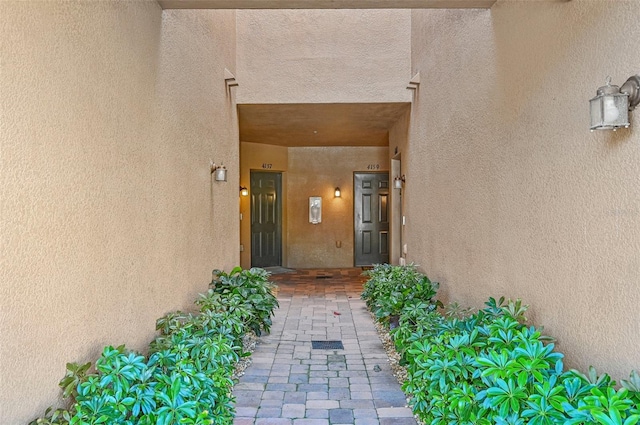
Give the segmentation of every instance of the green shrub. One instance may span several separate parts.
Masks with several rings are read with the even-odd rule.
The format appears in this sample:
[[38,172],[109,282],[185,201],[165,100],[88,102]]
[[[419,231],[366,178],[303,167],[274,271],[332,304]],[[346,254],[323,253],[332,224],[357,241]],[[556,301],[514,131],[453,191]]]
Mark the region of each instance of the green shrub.
[[361,297],[365,300],[367,305],[378,320],[384,323],[389,323],[390,318],[401,316],[404,310],[418,310],[422,312],[435,310],[437,304],[433,299],[437,292],[438,284],[429,280],[427,276],[418,272],[414,265],[400,266],[385,264],[379,264],[362,274],[370,277],[365,285]]
[[89,372],[92,363],[80,365],[73,363],[67,364],[67,373],[60,383],[64,397],[74,401],[70,409],[47,409],[44,417],[34,420],[30,424],[57,425],[113,424],[132,425],[171,425],[176,424],[199,425],[209,424],[232,425],[234,414],[231,377],[239,357],[248,353],[242,353],[242,337],[249,331],[269,330],[273,310],[278,304],[270,291],[271,285],[268,281],[268,273],[260,269],[242,270],[236,267],[228,275],[216,269],[210,290],[196,301],[201,310],[196,315],[177,312],[168,314],[157,321],[156,327],[160,333],[150,345],[150,353],[148,357],[126,350],[124,346],[106,347],[97,362],[94,374]]
[[588,424],[629,425],[636,424],[640,418],[638,407],[638,374],[634,372],[623,388],[618,391],[608,375],[597,377],[594,370],[588,377],[576,371],[563,371],[562,354],[555,351],[554,344],[536,328],[523,326],[525,308],[519,301],[506,303],[490,299],[486,308],[471,316],[461,320],[454,317],[428,320],[429,330],[418,329],[409,334],[402,326],[393,332],[396,346],[406,347],[403,358],[407,366],[408,378],[402,388],[412,396],[413,411],[427,424]]
[[623,380],[620,390],[607,374],[598,376],[592,367],[587,376],[575,370],[564,371],[561,353],[557,352],[551,338],[542,334],[542,329],[524,326],[527,307],[519,300],[507,302],[490,298],[485,308],[475,313],[456,304],[446,307],[444,316],[438,313],[432,300],[437,285],[425,291],[419,282],[430,282],[412,267],[380,265],[367,273],[370,277],[361,296],[379,321],[388,323],[390,316],[399,315],[398,326],[390,331],[395,345],[407,370],[408,377],[402,388],[410,397],[414,413],[426,424],[543,425],[551,424],[586,425],[633,425],[640,422],[640,373],[633,371],[629,380]]
[[278,307],[278,302],[272,291],[273,286],[269,281],[269,273],[260,268],[252,268],[246,271],[237,266],[228,274],[220,270],[213,270],[214,277],[210,285],[210,289],[207,295],[218,294],[228,301],[227,312],[241,317],[246,325],[259,336],[263,330],[269,332],[272,322],[271,318],[274,309]]

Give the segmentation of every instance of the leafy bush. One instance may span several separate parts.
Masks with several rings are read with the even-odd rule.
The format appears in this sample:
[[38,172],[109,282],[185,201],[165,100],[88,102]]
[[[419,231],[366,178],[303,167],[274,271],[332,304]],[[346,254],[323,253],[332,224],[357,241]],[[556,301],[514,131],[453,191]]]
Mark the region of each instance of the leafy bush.
[[362,274],[370,277],[364,287],[362,297],[377,319],[382,322],[389,323],[390,318],[402,315],[404,310],[425,312],[435,310],[437,304],[433,299],[437,292],[438,284],[429,280],[427,276],[417,271],[415,265],[400,266],[385,264],[379,264]]
[[554,346],[537,328],[522,325],[510,312],[519,311],[515,302],[503,307],[492,299],[487,303],[487,308],[464,320],[452,318],[443,320],[424,337],[425,333],[410,336],[411,341],[405,355],[408,368],[408,380],[402,387],[413,396],[412,403],[415,412],[425,423],[436,424],[468,423],[487,424],[636,424],[640,418],[637,399],[639,392],[630,393],[628,389],[614,390],[615,383],[606,375],[596,379],[589,379],[576,371],[563,372],[562,354],[555,351]]
[[[135,353],[125,351],[123,347],[106,347],[96,363],[97,373],[90,375],[78,386],[74,413],[69,424],[172,424],[177,423],[200,424],[231,424],[233,419],[230,394],[232,383],[229,378],[238,355],[233,353],[232,347],[224,338],[205,340],[192,335],[172,349],[152,354],[148,359]],[[194,353],[195,343],[204,342],[208,348],[215,347],[216,356]]]
[[[561,353],[556,351],[551,338],[542,334],[542,329],[524,326],[526,307],[519,300],[507,302],[490,298],[485,308],[473,314],[457,305],[448,307],[444,317],[432,308],[427,308],[411,301],[405,302],[400,309],[399,326],[391,331],[395,345],[407,370],[408,379],[402,387],[411,397],[411,404],[416,415],[426,424],[476,424],[521,425],[570,424],[633,425],[640,422],[640,375],[634,371],[629,380],[622,380],[622,388],[616,389],[615,384],[608,375],[598,376],[592,367],[586,376],[575,370],[564,371]],[[399,270],[392,266],[382,266],[370,274],[373,280],[366,283],[363,297],[372,311],[381,320],[394,309],[398,310],[398,300],[409,298],[402,295],[405,286],[402,281],[394,282],[394,278],[402,278],[413,271]],[[393,300],[381,300],[376,298],[390,296]]]
[[[214,278],[211,283],[207,296],[218,294],[227,300],[227,312],[239,315],[248,327],[259,336],[263,330],[269,332],[272,322],[271,317],[275,308],[279,306],[276,298],[272,292],[273,287],[269,280],[269,273],[262,268],[252,268],[246,271],[237,266],[228,274],[220,270],[213,270]],[[200,301],[201,306],[207,302]]]
[[242,337],[249,331],[269,330],[270,318],[277,303],[270,291],[267,272],[260,269],[242,270],[236,267],[229,275],[216,269],[210,290],[197,301],[201,311],[197,314],[171,313],[158,320],[156,328],[161,332],[150,345],[150,353],[148,357],[126,350],[124,346],[106,346],[96,364],[96,372],[88,373],[92,363],[80,365],[73,363],[67,364],[67,373],[60,383],[64,397],[72,399],[74,403],[70,409],[47,409],[44,417],[35,420],[30,424],[59,425],[91,424],[154,425],[186,424],[191,425],[218,424],[225,425],[232,424],[234,415],[231,378],[235,364],[242,355]]

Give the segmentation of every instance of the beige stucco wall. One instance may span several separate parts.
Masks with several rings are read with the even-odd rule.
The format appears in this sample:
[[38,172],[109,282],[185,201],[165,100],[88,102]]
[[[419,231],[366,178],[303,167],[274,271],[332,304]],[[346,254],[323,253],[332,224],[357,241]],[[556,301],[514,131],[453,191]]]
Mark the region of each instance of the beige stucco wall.
[[240,86],[238,90],[238,103],[328,103],[405,102],[411,100],[406,85],[410,77],[410,10],[239,10],[237,14],[237,75]]
[[[282,226],[282,246],[287,247],[287,189],[288,147],[246,142],[242,142],[240,148],[240,162],[241,166],[240,185],[250,189],[250,175],[252,170],[257,171],[261,171],[278,172],[282,173]],[[245,268],[251,267],[251,204],[250,206],[251,192],[248,197],[240,197],[240,211],[242,218],[240,225],[240,242],[243,247],[241,254],[241,266]],[[287,251],[283,248],[282,255],[283,266],[287,264]]]
[[198,292],[205,291],[213,267],[228,268],[238,263],[237,168],[224,185],[211,183],[209,159],[231,165],[238,162],[237,128],[234,105],[224,89],[224,67],[234,68],[235,11],[162,11],[155,1],[62,1],[0,1],[1,102],[0,137],[1,142],[2,264],[0,271],[0,423],[9,425],[26,423],[56,401],[66,362],[95,360],[103,345],[125,343],[131,348],[143,350],[154,335],[155,320],[168,311],[191,306]]
[[[353,173],[358,171],[369,172],[368,166],[380,165],[379,171],[388,171],[388,149],[384,147],[291,147],[289,153],[287,196],[288,202],[288,242],[287,246],[288,260],[287,265],[292,268],[329,267],[352,267],[354,263],[353,184]],[[318,196],[322,197],[322,222],[316,225],[309,223],[309,197]],[[334,187],[341,187],[341,198],[334,197]],[[341,247],[337,246],[336,241],[341,241]]]
[[[239,212],[248,210],[238,195],[239,182],[247,186],[248,170],[262,165],[272,148],[256,149],[238,171],[238,137],[233,93],[239,103],[402,102],[413,98],[405,87],[412,72],[420,71],[423,83],[414,96],[412,116],[390,130],[391,151],[398,145],[407,182],[402,192],[408,260],[417,262],[433,279],[442,281],[442,298],[478,306],[489,296],[522,297],[531,307],[529,317],[557,339],[569,365],[584,368],[591,363],[619,378],[640,367],[640,183],[640,133],[636,127],[615,133],[588,133],[588,100],[608,74],[620,85],[638,66],[639,11],[635,0],[551,2],[499,1],[491,10],[253,11],[234,11],[161,11],[156,1],[0,1],[0,106],[2,232],[0,283],[0,424],[23,424],[55,401],[66,361],[93,361],[104,344],[124,344],[142,350],[152,338],[155,320],[167,311],[189,307],[197,292],[205,289],[213,267],[229,268],[239,262]],[[286,265],[290,267],[352,266],[353,262],[352,175],[377,162],[386,169],[390,153],[382,148],[279,148],[270,161],[286,172]],[[323,224],[308,224],[308,196],[323,196]],[[229,167],[228,183],[211,182],[209,159]],[[236,73],[240,86],[227,93],[223,80],[225,66]],[[342,188],[342,199],[332,197],[336,185]],[[640,125],[638,110],[631,118]]]
[[401,154],[407,169],[406,200],[408,257],[442,284],[442,297],[479,307],[488,296],[520,297],[531,306],[529,316],[558,340],[558,348],[567,354],[566,364],[584,369],[591,364],[620,378],[640,367],[640,134],[640,111],[634,111],[631,130],[589,133],[588,101],[609,74],[618,85],[639,71],[640,53],[638,49],[640,10],[636,1],[579,1],[553,3],[500,1],[489,11],[412,11],[412,68],[421,72],[422,79],[437,84],[422,85],[414,101],[409,144]]

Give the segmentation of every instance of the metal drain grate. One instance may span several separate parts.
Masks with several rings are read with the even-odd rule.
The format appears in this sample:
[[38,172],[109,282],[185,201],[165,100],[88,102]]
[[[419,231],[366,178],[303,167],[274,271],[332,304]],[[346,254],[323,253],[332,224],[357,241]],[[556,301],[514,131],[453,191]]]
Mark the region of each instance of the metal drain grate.
[[342,343],[342,341],[311,341],[312,343],[312,349],[316,349],[331,350],[340,349],[340,350],[344,349],[344,347]]

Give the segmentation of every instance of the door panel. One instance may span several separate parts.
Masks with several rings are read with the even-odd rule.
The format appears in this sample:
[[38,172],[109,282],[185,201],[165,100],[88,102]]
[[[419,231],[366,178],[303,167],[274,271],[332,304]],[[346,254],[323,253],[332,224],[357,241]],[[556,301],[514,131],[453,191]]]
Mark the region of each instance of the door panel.
[[361,245],[361,252],[364,254],[371,254],[372,250],[371,241],[371,232],[369,231],[361,231],[362,238]]
[[379,221],[382,223],[388,223],[388,197],[389,197],[388,193],[384,193],[386,194],[379,194]]
[[364,223],[371,224],[372,222],[371,216],[372,216],[371,212],[372,208],[371,194],[363,194],[362,197],[362,223]]
[[384,255],[388,256],[389,252],[388,247],[389,249],[388,238],[388,232],[382,230],[379,234],[379,239],[380,253]]
[[251,263],[252,267],[282,266],[282,233],[281,212],[282,208],[281,201],[281,173],[251,171]]
[[356,266],[364,266],[381,263],[388,263],[389,259],[389,180],[388,173],[354,173],[354,214],[355,246],[354,261]]

